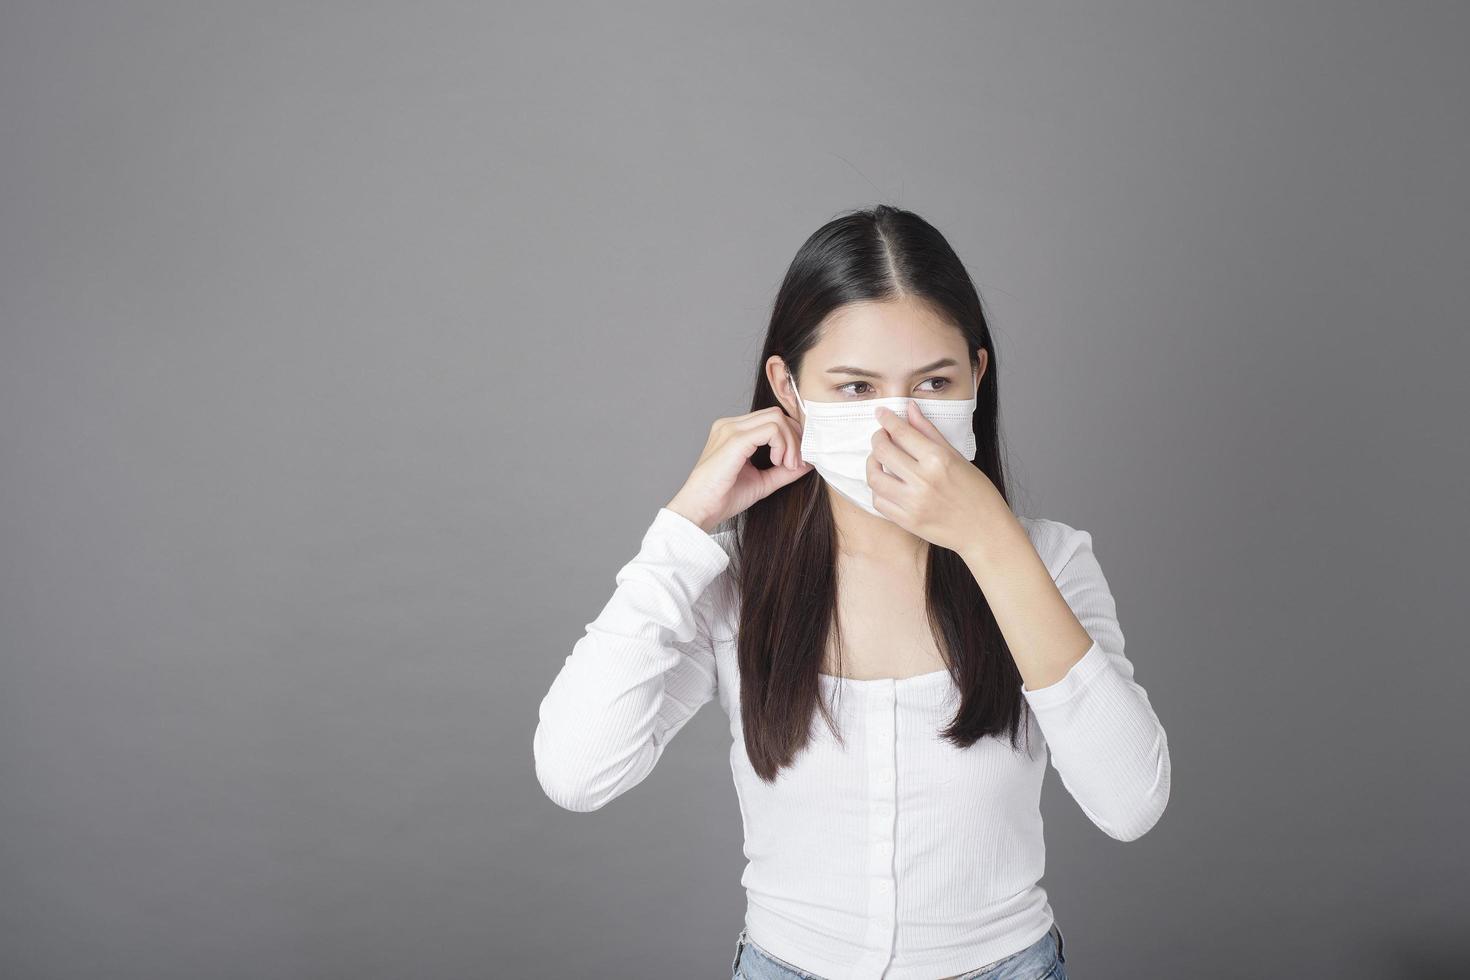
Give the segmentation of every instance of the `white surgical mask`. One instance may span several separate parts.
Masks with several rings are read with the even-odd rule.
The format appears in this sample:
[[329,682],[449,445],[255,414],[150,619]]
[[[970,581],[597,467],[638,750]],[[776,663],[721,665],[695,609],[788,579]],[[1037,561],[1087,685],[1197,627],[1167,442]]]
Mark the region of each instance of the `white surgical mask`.
[[977,449],[972,418],[978,404],[978,377],[974,377],[974,393],[966,400],[896,396],[850,402],[803,402],[792,376],[791,385],[805,416],[800,454],[836,491],[875,516],[887,518],[873,507],[871,488],[866,479],[867,460],[872,451],[872,435],[883,426],[875,416],[876,407],[882,406],[907,419],[909,402],[915,402],[921,412],[956,450],[968,460],[974,460]]

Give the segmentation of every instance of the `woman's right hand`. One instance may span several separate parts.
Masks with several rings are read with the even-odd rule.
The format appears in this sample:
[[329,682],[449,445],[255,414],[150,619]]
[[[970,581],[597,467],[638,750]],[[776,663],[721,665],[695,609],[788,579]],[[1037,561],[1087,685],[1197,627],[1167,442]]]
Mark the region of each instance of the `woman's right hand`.
[[[725,520],[744,511],[756,502],[811,471],[811,466],[800,457],[801,426],[777,405],[743,415],[716,419],[702,453],[686,482],[667,507],[697,524],[708,533]],[[774,465],[761,471],[749,459],[763,445],[771,446],[770,457]]]

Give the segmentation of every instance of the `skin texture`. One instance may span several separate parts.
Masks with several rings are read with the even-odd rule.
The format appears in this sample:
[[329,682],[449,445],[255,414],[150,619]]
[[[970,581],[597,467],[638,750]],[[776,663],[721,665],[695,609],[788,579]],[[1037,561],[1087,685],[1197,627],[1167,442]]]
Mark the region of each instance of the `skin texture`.
[[[923,563],[931,543],[960,553],[990,603],[1028,691],[1054,684],[1088,651],[1092,641],[1060,593],[1025,530],[986,475],[956,451],[915,407],[904,418],[882,408],[867,471],[876,509],[889,520],[875,517],[828,488],[839,539],[838,613],[844,645],[841,665],[829,653],[822,672],[860,679],[910,676],[945,669],[924,614]],[[806,354],[796,383],[806,401],[855,402],[893,396],[967,399],[974,379],[962,334],[922,304],[903,298],[890,301],[854,303],[829,316],[820,340]],[[784,360],[774,355],[764,369],[783,407],[718,420],[688,481],[668,506],[708,530],[812,469],[799,458],[803,414],[791,387]],[[768,445],[778,465],[762,473],[747,462],[760,445]],[[988,363],[987,351],[978,349],[978,372],[982,378]],[[948,357],[950,366],[919,370]],[[866,373],[831,370],[840,367],[859,368]]]

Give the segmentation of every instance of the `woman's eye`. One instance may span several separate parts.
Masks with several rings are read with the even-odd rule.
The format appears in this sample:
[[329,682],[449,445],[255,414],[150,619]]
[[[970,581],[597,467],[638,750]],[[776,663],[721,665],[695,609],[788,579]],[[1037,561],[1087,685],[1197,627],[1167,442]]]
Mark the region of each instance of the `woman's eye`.
[[[856,381],[839,386],[837,390],[856,396],[868,393],[869,383],[864,381]],[[933,392],[941,391],[951,383],[949,379],[937,377],[928,379],[920,384],[923,385],[933,382],[938,382],[941,387],[924,389]],[[858,386],[864,386],[862,391],[853,390]]]

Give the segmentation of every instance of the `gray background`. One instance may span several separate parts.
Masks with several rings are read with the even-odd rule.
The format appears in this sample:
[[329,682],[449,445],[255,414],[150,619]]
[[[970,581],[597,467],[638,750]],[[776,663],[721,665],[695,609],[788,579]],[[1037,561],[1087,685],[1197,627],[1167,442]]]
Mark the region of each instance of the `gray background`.
[[707,705],[643,785],[597,814],[561,812],[538,789],[530,751],[538,701],[657,511],[683,483],[714,417],[744,412],[772,296],[798,244],[838,211],[887,200],[935,221],[967,262],[992,313],[1018,510],[1090,529],[1118,601],[1130,655],[1169,732],[1175,777],[1169,812],[1144,839],[1123,845],[1092,827],[1050,772],[1044,796],[1050,893],[1076,977],[1423,977],[1470,971],[1466,913],[1466,555],[1467,7],[1463,4],[723,5],[4,3],[0,19],[0,973],[9,978],[726,977],[743,914],[741,831],[720,708]]

